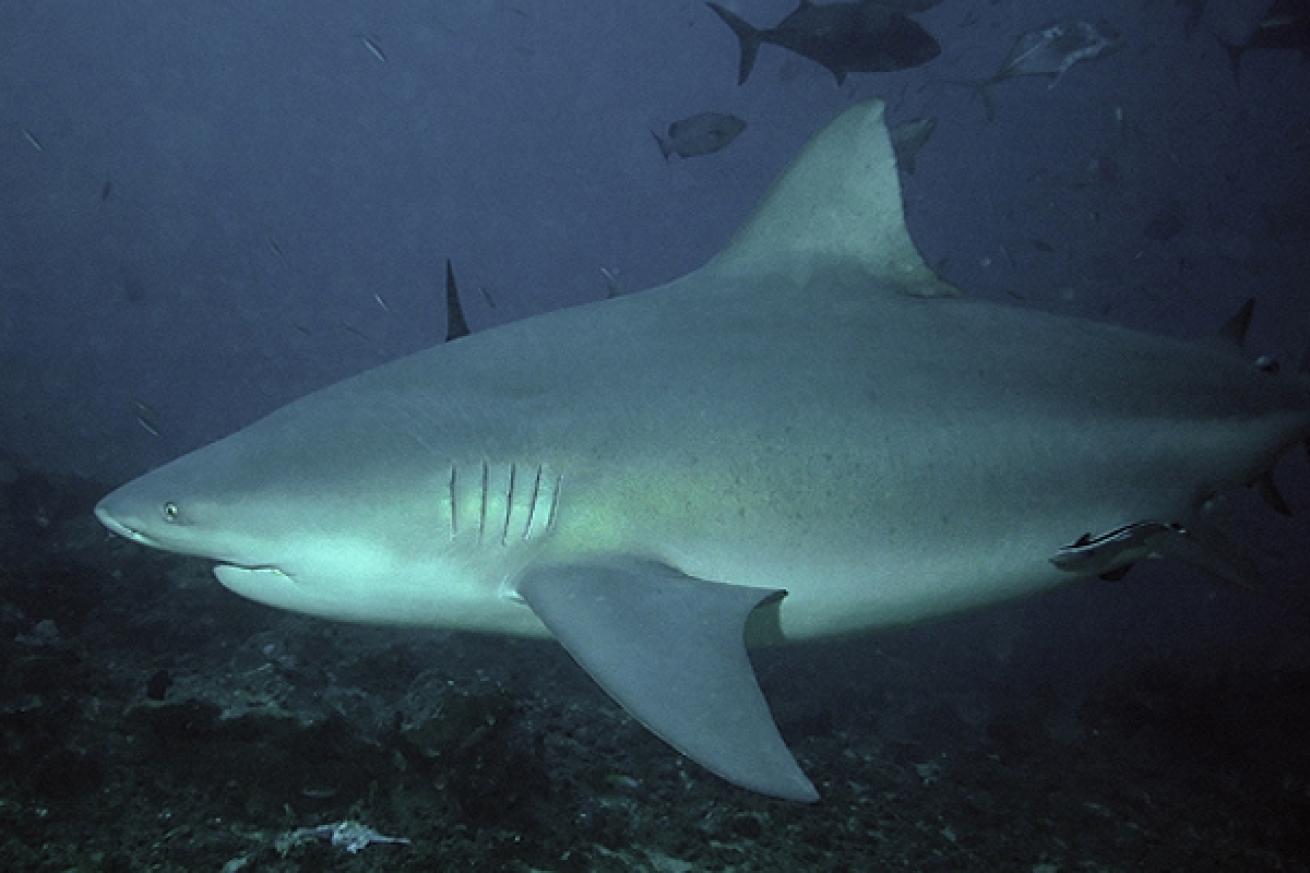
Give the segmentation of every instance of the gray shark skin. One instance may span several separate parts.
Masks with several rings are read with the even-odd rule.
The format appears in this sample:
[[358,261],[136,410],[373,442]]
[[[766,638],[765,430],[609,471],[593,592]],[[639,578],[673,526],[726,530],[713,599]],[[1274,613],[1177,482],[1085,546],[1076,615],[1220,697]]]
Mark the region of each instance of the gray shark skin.
[[779,798],[811,802],[819,796],[781,739],[751,670],[745,647],[836,636],[926,620],[1049,588],[1088,573],[1112,573],[1157,551],[1143,542],[1079,557],[1118,530],[1191,524],[1216,490],[1261,478],[1283,448],[1310,437],[1310,378],[1262,371],[1222,341],[1195,344],[1023,308],[963,298],[924,265],[904,226],[897,169],[879,101],[849,109],[813,138],[726,248],[703,267],[658,288],[530,318],[423,350],[310,394],[236,433],[148,473],[105,497],[95,511],[109,529],[144,545],[212,559],[220,583],[259,602],[324,617],[555,638],[629,712],[676,748],[737,785]]

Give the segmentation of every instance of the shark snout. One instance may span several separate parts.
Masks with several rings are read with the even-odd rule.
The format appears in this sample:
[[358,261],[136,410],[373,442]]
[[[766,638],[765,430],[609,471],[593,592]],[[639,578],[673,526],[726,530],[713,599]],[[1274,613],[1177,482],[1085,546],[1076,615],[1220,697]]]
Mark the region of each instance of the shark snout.
[[115,495],[111,494],[99,502],[94,509],[95,516],[108,530],[117,535],[141,544],[158,547],[151,539],[132,526],[128,520],[129,516],[115,499]]

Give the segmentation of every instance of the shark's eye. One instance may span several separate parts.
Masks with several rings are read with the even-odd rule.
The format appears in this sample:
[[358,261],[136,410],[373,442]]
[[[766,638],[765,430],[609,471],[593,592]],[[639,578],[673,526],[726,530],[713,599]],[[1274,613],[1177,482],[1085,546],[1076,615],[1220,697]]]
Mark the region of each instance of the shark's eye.
[[176,503],[170,501],[164,504],[162,510],[165,520],[169,522],[174,522],[179,518],[180,510]]

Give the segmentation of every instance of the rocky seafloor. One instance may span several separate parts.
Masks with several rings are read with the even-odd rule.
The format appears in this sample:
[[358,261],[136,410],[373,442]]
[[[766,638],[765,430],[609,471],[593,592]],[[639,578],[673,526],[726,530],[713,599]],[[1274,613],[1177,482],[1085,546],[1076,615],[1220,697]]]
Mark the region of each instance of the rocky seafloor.
[[43,475],[0,459],[0,871],[548,870],[553,871],[1297,871],[1310,870],[1310,579],[1303,557],[1277,543],[1305,528],[1296,522],[1260,522],[1274,554],[1269,592],[1233,592],[1186,573],[1135,573],[1121,583],[1094,582],[960,619],[846,642],[755,653],[754,660],[784,734],[823,796],[813,807],[774,801],[734,788],[682,758],[622,713],[553,643],[339,624],[284,613],[239,599],[213,581],[206,563],[150,551],[105,534],[89,512],[104,487],[69,476]]

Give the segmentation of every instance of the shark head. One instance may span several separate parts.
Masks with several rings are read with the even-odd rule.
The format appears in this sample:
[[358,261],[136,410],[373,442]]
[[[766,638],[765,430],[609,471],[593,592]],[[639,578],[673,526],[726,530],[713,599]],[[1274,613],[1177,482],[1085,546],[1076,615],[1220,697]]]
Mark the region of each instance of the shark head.
[[[497,587],[532,547],[535,533],[547,521],[547,505],[532,527],[510,529],[510,490],[524,491],[527,476],[536,477],[535,501],[548,501],[551,493],[541,468],[512,471],[518,486],[505,481],[511,471],[476,459],[458,465],[412,427],[378,427],[378,417],[384,410],[404,416],[404,403],[375,379],[343,382],[310,396],[238,432],[158,468],[110,493],[95,507],[96,516],[111,531],[145,546],[215,560],[214,574],[223,585],[245,597],[280,608],[332,618],[404,624],[478,626],[480,614],[499,602]],[[459,442],[452,432],[440,444]]]

